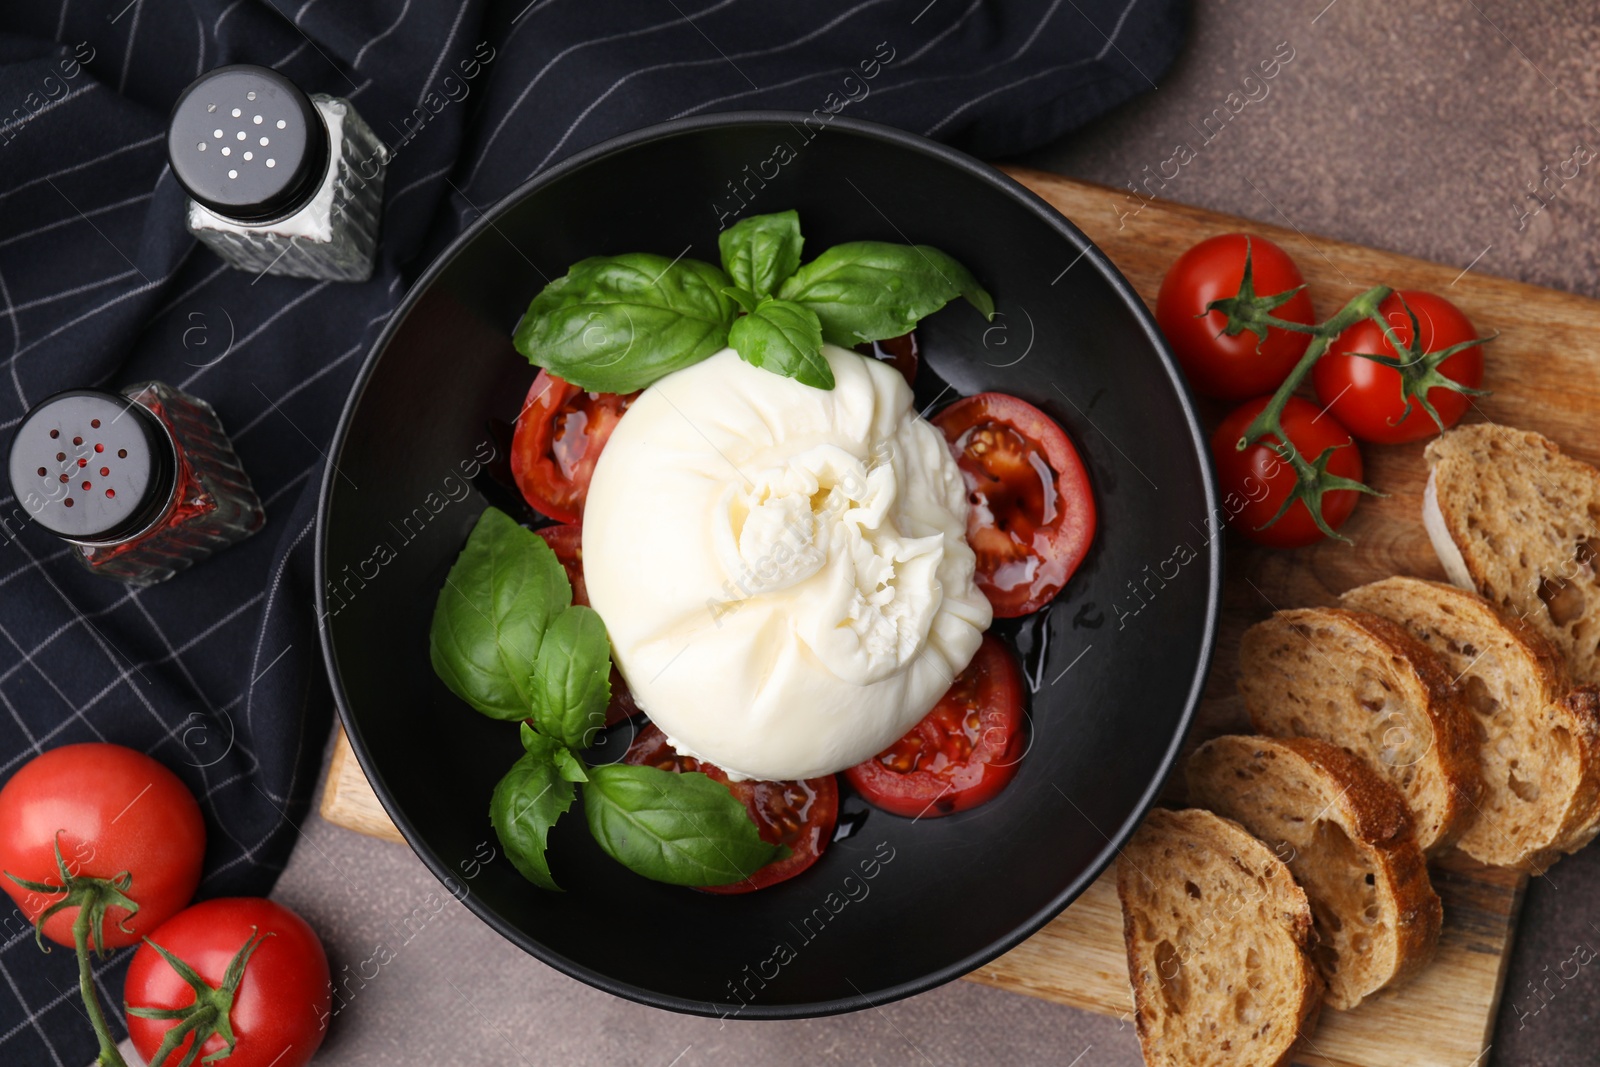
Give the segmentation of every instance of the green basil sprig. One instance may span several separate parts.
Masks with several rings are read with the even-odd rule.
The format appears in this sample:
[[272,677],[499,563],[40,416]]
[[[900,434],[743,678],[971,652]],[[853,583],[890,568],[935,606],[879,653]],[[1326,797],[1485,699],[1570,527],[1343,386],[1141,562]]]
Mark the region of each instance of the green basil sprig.
[[718,235],[722,269],[702,261],[637,253],[583,260],[536,295],[515,331],[514,344],[531,362],[586,390],[630,393],[731,345],[746,362],[818,388],[833,388],[833,374],[820,350],[824,342],[847,346],[899,336],[957,297],[963,297],[991,321],[994,301],[964,266],[935,247],[866,241],[837,245],[802,265],[803,240],[796,211],[746,218]]
[[803,306],[789,301],[765,298],[736,320],[730,330],[729,342],[746,362],[821,389],[832,389],[835,383],[831,368],[821,351],[824,338],[821,325],[816,314]]
[[578,753],[602,726],[609,697],[610,648],[602,620],[590,608],[573,605],[570,581],[547,543],[495,508],[483,512],[441,590],[430,627],[430,658],[437,674],[456,695],[492,719],[519,720],[524,753],[495,787],[490,804],[490,820],[511,862],[531,883],[558,890],[546,857],[548,833],[581,792],[589,828],[604,851],[637,874],[678,885],[719,885],[740,881],[787,851],[763,841],[745,806],[723,785],[701,773],[674,774],[657,769],[619,765],[587,766]]
[[656,768],[612,763],[591,768],[584,794],[585,812],[591,833],[609,855],[634,871],[655,880],[688,886],[722,885],[742,881],[779,854],[774,847],[761,840],[747,811],[737,802],[726,804],[732,797],[726,786],[701,773],[682,774]]
[[993,300],[960,263],[936,248],[865,241],[836,245],[803,266],[785,281],[777,295],[812,310],[821,322],[825,341],[844,346],[899,336],[958,296],[964,297],[988,319],[994,318]]
[[724,347],[737,306],[722,292],[730,283],[722,270],[698,260],[632,253],[617,256],[585,258],[535,296],[514,333],[513,344],[531,361],[583,389],[602,392],[630,393],[671,372],[701,361]]
[[551,618],[569,607],[572,589],[558,560],[544,539],[525,529],[499,510],[486,509],[450,572],[438,598],[430,629],[430,657],[435,672],[458,697],[491,718],[517,721],[528,716],[534,699],[534,677],[542,640]]
[[546,854],[548,833],[562,814],[570,809],[576,794],[576,785],[565,776],[555,757],[556,751],[564,751],[560,743],[538,734],[524,724],[522,734],[525,753],[495,786],[490,805],[490,818],[499,839],[514,867],[528,880],[544,889],[559,890],[550,872]]
[[803,244],[797,211],[789,211],[747,218],[722,231],[718,240],[723,267],[736,287],[758,298],[770,296],[799,268]]

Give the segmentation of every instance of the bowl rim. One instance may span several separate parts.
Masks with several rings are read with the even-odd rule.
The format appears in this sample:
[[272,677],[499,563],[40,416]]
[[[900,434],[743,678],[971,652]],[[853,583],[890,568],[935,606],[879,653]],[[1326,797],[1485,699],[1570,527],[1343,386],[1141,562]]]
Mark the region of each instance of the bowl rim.
[[[1009,933],[942,967],[875,993],[802,1003],[726,1005],[661,993],[620,981],[547,948],[496,913],[457,881],[450,866],[430,849],[392,797],[382,773],[369,754],[346,695],[327,619],[326,587],[329,513],[335,474],[354,417],[380,359],[416,303],[465,246],[495,227],[496,221],[540,189],[603,158],[657,141],[707,129],[806,122],[812,113],[774,109],[709,113],[652,124],[605,140],[577,152],[529,178],[486,210],[468,201],[479,216],[434,257],[394,307],[354,378],[329,446],[317,502],[314,547],[314,596],[320,648],[338,715],[363,774],[413,852],[439,881],[482,921],[537,960],[591,986],[635,1003],[694,1016],[751,1019],[798,1019],[829,1016],[875,1007],[928,991],[975,971],[1023,942],[1063,912],[1106,870],[1151,808],[1170,777],[1192,725],[1214,654],[1221,606],[1223,555],[1220,537],[1207,542],[1207,606],[1198,657],[1178,725],[1153,777],[1126,820],[1111,833],[1089,824],[1107,840],[1107,845],[1075,879]],[[1129,282],[1096,244],[1061,212],[1010,176],[962,151],[895,127],[835,114],[822,132],[835,128],[917,153],[957,170],[1017,202],[1074,246],[1099,271],[1137,320],[1176,392],[1195,454],[1208,516],[1217,513],[1215,477],[1191,392],[1152,314]]]

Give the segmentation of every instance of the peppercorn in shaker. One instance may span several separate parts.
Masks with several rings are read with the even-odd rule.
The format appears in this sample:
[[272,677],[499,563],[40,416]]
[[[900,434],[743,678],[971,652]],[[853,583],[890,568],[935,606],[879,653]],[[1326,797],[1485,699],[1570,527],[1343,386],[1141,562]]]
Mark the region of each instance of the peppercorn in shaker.
[[231,265],[244,270],[339,281],[364,281],[371,275],[378,234],[384,173],[390,153],[347,100],[320,94],[309,96],[285,76],[259,65],[233,65],[213,69],[189,85],[180,96],[169,121],[168,152],[173,173],[190,197],[186,228]]
[[206,402],[156,381],[129,386],[120,394],[84,389],[59,393],[40,402],[24,418],[10,447],[9,472],[14,497],[31,518],[75,548],[73,556],[92,572],[138,586],[159,582],[258,531],[266,514],[212,408]]

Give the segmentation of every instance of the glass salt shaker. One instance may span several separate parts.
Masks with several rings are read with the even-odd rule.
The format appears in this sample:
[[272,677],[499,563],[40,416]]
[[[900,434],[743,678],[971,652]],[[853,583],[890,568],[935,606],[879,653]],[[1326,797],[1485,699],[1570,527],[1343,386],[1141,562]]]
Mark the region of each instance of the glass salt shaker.
[[189,196],[187,229],[232,266],[248,271],[340,281],[363,281],[370,277],[377,243],[384,174],[390,152],[346,99],[319,94],[308,96],[286,76],[253,64],[214,68],[190,84],[178,98],[169,122],[168,151],[172,172]]
[[24,418],[10,447],[9,472],[13,495],[34,520],[74,548],[73,556],[93,573],[141,586],[159,582],[258,531],[265,522],[265,512],[213,409],[206,402],[156,381],[127,386],[120,394],[87,389],[64,391],[39,402]]

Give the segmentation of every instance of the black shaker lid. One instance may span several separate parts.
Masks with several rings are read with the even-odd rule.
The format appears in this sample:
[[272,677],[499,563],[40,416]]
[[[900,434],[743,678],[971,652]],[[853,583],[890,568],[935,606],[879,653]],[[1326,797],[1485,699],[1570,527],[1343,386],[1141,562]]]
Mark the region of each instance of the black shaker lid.
[[12,441],[9,462],[10,483],[18,506],[46,529],[73,540],[95,542],[114,541],[140,531],[158,516],[170,498],[176,475],[176,448],[155,415],[121,395],[93,390],[71,390],[44,399],[25,416]]
[[214,68],[190,84],[179,97],[169,121],[168,152],[174,176],[194,200],[222,216],[243,221],[261,221],[289,214],[316,193],[326,170],[330,138],[324,121],[309,97],[287,77],[265,67],[241,64]]

